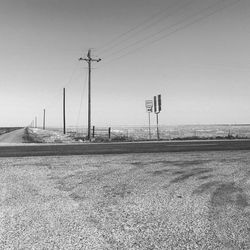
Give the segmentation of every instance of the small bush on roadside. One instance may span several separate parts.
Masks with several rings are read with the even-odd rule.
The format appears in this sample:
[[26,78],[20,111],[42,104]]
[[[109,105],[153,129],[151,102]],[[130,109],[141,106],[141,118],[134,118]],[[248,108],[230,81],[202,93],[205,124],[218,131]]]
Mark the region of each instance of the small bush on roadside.
[[42,143],[43,141],[35,136],[27,126],[24,131],[24,134],[23,139],[25,143]]
[[91,140],[94,142],[109,142],[110,141],[109,138],[105,137],[96,137]]
[[132,140],[132,138],[128,138],[127,136],[117,136],[113,138],[112,137],[111,141],[116,142],[133,141]]

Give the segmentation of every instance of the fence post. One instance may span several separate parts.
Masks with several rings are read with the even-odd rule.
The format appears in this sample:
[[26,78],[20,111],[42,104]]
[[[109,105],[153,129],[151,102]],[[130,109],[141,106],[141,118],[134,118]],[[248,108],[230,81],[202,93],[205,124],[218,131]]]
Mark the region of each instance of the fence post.
[[111,127],[109,127],[108,130],[108,137],[110,141],[111,138]]
[[93,139],[95,136],[95,126],[93,126],[92,135]]

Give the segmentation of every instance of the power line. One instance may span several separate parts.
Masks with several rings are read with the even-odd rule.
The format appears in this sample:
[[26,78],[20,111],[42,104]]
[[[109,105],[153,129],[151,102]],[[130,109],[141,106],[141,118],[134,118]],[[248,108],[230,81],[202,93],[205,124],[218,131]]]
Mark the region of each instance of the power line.
[[80,104],[78,113],[77,118],[76,127],[78,127],[79,123],[80,114],[83,101],[83,99],[87,84],[87,72],[85,72],[85,78],[83,88],[81,94]]
[[61,88],[63,88],[64,86],[64,88],[68,86],[72,83],[74,75],[75,74],[78,67],[79,67],[79,63],[77,60],[74,64],[70,74],[69,79],[67,83],[60,87],[60,90],[58,90],[57,94],[56,94],[51,98],[51,102],[49,102],[45,108],[47,108],[53,105],[55,101],[55,99],[56,101],[58,97],[61,96]]
[[[184,23],[190,19],[190,17],[188,17],[178,22],[163,28],[160,30],[143,38],[143,39],[138,40],[131,44],[116,51],[108,55],[113,55],[117,54],[122,51],[134,46],[135,45],[139,43],[143,42],[148,39],[150,39],[153,37],[157,36],[157,35],[162,33],[167,30],[179,25],[183,23]],[[227,1],[225,0],[217,0],[215,4],[210,5],[207,7],[203,9],[202,9],[192,16],[191,18],[195,15],[197,15],[211,9],[222,2]],[[203,17],[199,18],[198,17],[198,21],[201,19],[203,19]],[[189,22],[186,26],[185,24],[184,27],[189,26]],[[193,21],[190,23],[193,24]],[[205,17],[207,17],[206,15]],[[196,23],[196,20],[195,21]]]
[[71,83],[73,79],[73,77],[76,71],[77,67],[79,67],[79,61],[76,61],[74,65],[73,69],[69,78],[69,80],[67,84],[62,87],[65,87],[71,84]]
[[[47,113],[48,108],[49,108],[56,103],[54,102],[56,101],[61,102],[61,89],[50,99],[50,103],[49,101],[45,107],[44,105],[44,111],[45,109]],[[64,87],[68,86],[72,83],[74,75],[78,66],[79,66],[79,62],[77,60],[73,65],[69,78],[68,82],[63,86],[61,86],[61,88]]]
[[[152,42],[147,43],[144,45],[136,48],[126,53],[114,58],[113,60],[107,61],[106,62],[103,66],[104,67],[108,64],[115,61],[120,59],[128,55],[146,47],[161,40],[174,34],[189,27],[190,26],[199,22],[215,14],[216,13],[225,9],[236,4],[242,0],[237,0],[229,4],[211,12],[206,15],[199,17],[185,24],[180,27],[178,27],[170,32],[158,38],[151,41]],[[141,42],[145,40],[145,38],[130,44],[130,45],[120,49],[121,50],[111,53],[110,55],[118,54],[119,52],[131,47],[132,46]],[[147,36],[147,38],[152,38],[150,37],[155,36],[163,32],[163,31],[167,29],[165,27],[164,30],[158,31],[159,32],[152,34],[154,35]],[[218,5],[218,3],[205,8],[208,9],[210,9],[214,7],[216,5]],[[185,21],[182,21],[178,23],[173,25],[174,26],[178,25],[184,22]],[[203,8],[203,10],[196,13],[196,15],[205,10]],[[223,2],[227,0],[222,0]]]
[[[111,49],[116,47],[122,43],[130,39],[130,35],[131,37],[136,31],[136,36],[139,32],[140,33],[150,27],[158,23],[163,19],[166,19],[174,14],[178,11],[188,6],[188,5],[197,0],[191,0],[187,2],[186,2],[182,5],[176,5],[176,4],[169,6],[166,8],[156,13],[149,18],[140,23],[134,27],[123,33],[114,38],[105,44],[104,46],[100,47],[99,52],[100,50],[102,54],[105,54],[105,52]],[[176,7],[181,7],[176,9],[176,12],[172,11],[169,15],[165,16],[166,15],[166,11],[171,10]],[[119,42],[120,38],[124,37],[129,34],[129,37],[126,38],[120,41]],[[152,22],[150,21],[154,19],[157,19]],[[164,14],[164,16],[160,16],[163,14]]]

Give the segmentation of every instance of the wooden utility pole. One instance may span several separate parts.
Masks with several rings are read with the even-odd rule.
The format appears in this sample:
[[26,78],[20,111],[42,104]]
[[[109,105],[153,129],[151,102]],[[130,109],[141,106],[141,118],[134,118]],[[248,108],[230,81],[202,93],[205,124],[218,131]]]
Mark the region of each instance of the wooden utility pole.
[[93,126],[92,131],[92,138],[96,137],[95,136],[95,126]]
[[79,58],[79,60],[85,60],[88,64],[88,140],[92,141],[91,140],[91,62],[99,62],[101,61],[100,57],[99,59],[95,59],[91,58],[91,50],[89,49],[88,51],[87,58]]
[[45,109],[42,111],[44,111],[43,114],[43,130],[45,130]]
[[63,88],[63,133],[66,134],[66,125],[65,110],[65,88]]
[[111,138],[111,127],[109,127],[108,130],[108,137],[110,141]]

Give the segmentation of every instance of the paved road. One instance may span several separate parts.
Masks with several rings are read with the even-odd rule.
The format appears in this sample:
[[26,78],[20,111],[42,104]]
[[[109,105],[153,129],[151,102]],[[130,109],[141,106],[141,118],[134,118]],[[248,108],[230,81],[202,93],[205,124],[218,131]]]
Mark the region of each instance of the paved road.
[[211,140],[209,141],[178,141],[156,142],[142,142],[120,143],[92,143],[70,144],[32,144],[10,145],[0,144],[0,157],[21,156],[37,156],[60,155],[75,155],[98,154],[110,154],[133,153],[142,153],[165,152],[176,152],[199,151],[230,150],[250,150],[250,140]]
[[17,129],[19,130],[15,130],[11,132],[1,135],[0,136],[0,143],[23,143],[24,129]]

